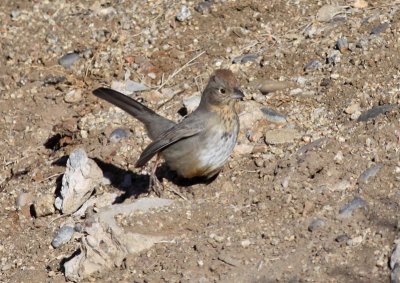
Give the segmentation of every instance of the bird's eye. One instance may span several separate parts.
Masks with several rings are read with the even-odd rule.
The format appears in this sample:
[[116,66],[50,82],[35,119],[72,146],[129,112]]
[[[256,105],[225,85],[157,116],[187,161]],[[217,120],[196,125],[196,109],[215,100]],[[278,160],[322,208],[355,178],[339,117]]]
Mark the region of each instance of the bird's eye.
[[219,91],[221,94],[225,94],[226,92],[226,90],[224,88],[220,88]]

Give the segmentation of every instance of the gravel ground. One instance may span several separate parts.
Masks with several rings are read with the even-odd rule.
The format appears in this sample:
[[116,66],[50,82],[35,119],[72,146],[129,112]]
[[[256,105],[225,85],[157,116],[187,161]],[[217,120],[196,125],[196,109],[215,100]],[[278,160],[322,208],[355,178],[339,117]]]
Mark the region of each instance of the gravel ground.
[[218,178],[210,184],[180,185],[163,167],[157,172],[166,187],[162,197],[174,200],[173,206],[159,212],[122,216],[117,219],[126,229],[161,236],[167,239],[144,251],[126,256],[122,264],[92,274],[82,281],[118,282],[386,282],[400,279],[389,262],[399,233],[400,179],[400,71],[400,1],[341,0],[332,5],[325,1],[287,0],[203,1],[135,0],[117,1],[4,1],[0,4],[0,117],[0,212],[0,282],[65,282],[64,263],[74,256],[81,245],[84,234],[78,230],[68,242],[56,248],[51,245],[55,233],[66,224],[84,223],[87,216],[75,217],[60,214],[52,205],[59,192],[68,156],[75,148],[82,148],[100,167],[110,182],[102,182],[96,188],[93,198],[112,193],[118,195],[118,201],[126,203],[148,196],[148,168],[134,169],[134,163],[149,140],[141,124],[120,110],[100,101],[90,93],[100,85],[121,89],[168,118],[178,121],[193,108],[210,74],[217,68],[230,68],[237,76],[247,97],[240,104],[241,130],[237,147]]

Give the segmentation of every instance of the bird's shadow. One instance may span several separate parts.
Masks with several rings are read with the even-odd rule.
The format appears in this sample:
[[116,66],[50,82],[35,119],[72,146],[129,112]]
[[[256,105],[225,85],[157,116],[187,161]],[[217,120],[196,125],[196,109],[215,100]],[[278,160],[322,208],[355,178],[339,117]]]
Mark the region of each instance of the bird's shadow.
[[[124,192],[123,194],[116,199],[114,203],[121,203],[131,197],[137,198],[140,194],[147,193],[151,190],[150,175],[146,174],[138,174],[129,170],[123,169],[110,163],[107,163],[95,157],[94,160],[104,173],[106,177],[110,180],[112,186]],[[163,179],[164,179],[180,187],[190,187],[197,184],[208,184],[212,182],[217,178],[218,174],[210,178],[197,177],[190,179],[186,179],[178,176],[175,172],[170,170],[164,162],[162,165],[158,167],[155,174],[158,180],[162,183]]]
[[141,194],[148,192],[150,183],[150,179],[149,175],[138,174],[129,170],[124,169],[117,166],[111,163],[104,162],[104,161],[98,158],[93,159],[101,169],[105,177],[110,180],[111,185],[116,188],[124,192],[113,203],[122,203],[126,199],[132,197],[136,198]]
[[[121,203],[130,197],[136,198],[143,193],[147,193],[151,190],[150,185],[150,175],[146,174],[139,174],[132,171],[121,168],[111,163],[108,163],[98,158],[93,159],[101,169],[104,175],[110,182],[112,186],[123,192],[124,193],[115,199],[114,203]],[[208,184],[214,181],[218,174],[213,177],[208,179],[206,178],[198,177],[190,179],[180,178],[175,172],[170,170],[166,164],[163,164],[156,169],[156,177],[161,183],[164,179],[178,186],[187,188],[197,184]],[[53,162],[53,165],[61,166],[65,167],[69,156],[64,156]],[[57,183],[57,188],[56,193],[60,194],[62,176],[59,176]]]
[[[110,163],[107,163],[95,157],[94,160],[102,170],[106,176],[110,181],[112,186],[124,192],[124,193],[116,199],[114,203],[121,203],[128,198],[132,197],[137,198],[140,194],[149,192],[150,188],[150,175],[146,174],[138,174],[134,172],[120,168]],[[158,167],[155,173],[158,180],[161,182],[165,179],[180,187],[190,187],[197,184],[208,184],[214,181],[218,174],[210,178],[206,178],[198,177],[190,179],[186,179],[178,176],[175,172],[170,170],[166,164],[163,164]]]

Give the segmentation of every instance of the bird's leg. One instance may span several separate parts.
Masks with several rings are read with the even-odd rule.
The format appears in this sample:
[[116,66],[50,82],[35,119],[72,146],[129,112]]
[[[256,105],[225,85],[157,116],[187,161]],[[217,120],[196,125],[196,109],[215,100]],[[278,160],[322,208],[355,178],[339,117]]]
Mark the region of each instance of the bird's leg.
[[[151,170],[150,178],[150,182],[149,189],[153,190],[158,197],[161,197],[162,191],[164,190],[164,186],[163,185],[158,179],[156,175],[156,170],[160,160],[160,156],[158,153],[156,156],[156,159]],[[170,188],[167,190],[177,195],[182,198],[182,199],[187,200],[182,194],[172,188]]]
[[163,187],[162,183],[158,180],[156,174],[156,170],[158,166],[160,158],[160,156],[158,153],[156,156],[156,159],[151,169],[149,189],[152,189],[156,194],[156,195],[160,197],[161,196],[161,192],[163,188]]

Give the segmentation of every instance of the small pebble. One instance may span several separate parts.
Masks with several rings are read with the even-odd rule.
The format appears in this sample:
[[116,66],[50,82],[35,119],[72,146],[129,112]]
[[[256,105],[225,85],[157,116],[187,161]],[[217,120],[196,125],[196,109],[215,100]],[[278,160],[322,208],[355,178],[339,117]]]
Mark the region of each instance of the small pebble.
[[40,196],[34,203],[34,210],[37,217],[41,217],[53,214],[55,211],[54,202],[54,198],[53,194],[47,194]]
[[[327,54],[327,56],[326,60],[328,64],[337,65],[341,60],[341,56],[342,56],[340,51],[338,50],[329,50]],[[332,76],[331,77],[332,79]]]
[[55,34],[49,33],[46,37],[46,41],[49,43],[54,45],[58,43],[59,39]]
[[70,68],[80,57],[79,54],[72,52],[73,53],[68,53],[60,58],[58,61],[59,64],[66,68]]
[[282,128],[280,129],[276,129],[270,130],[265,133],[265,143],[267,144],[274,145],[281,144],[290,143],[297,139],[301,137],[301,134],[297,131],[299,130],[288,128]]
[[360,38],[356,44],[356,47],[365,50],[368,48],[369,42],[368,38],[364,36]]
[[360,104],[358,103],[353,103],[351,104],[343,110],[347,114],[352,114],[360,111]]
[[141,83],[136,82],[131,80],[126,80],[125,83],[125,90],[130,93],[142,91],[148,90],[149,88]]
[[334,161],[338,164],[342,164],[343,159],[344,157],[342,151],[338,151],[336,155],[334,157]]
[[304,71],[308,71],[321,70],[322,68],[322,63],[318,60],[311,60],[311,61],[307,63],[304,67]]
[[18,10],[12,10],[10,14],[10,15],[13,19],[17,18],[20,14],[21,12]]
[[386,23],[382,23],[376,26],[371,30],[371,34],[376,35],[377,35],[385,31],[389,26],[389,22],[384,22]]
[[360,184],[364,184],[368,183],[368,181],[370,177],[374,177],[380,170],[383,166],[383,164],[375,164],[363,172],[360,176],[358,180],[359,185]]
[[335,239],[335,241],[339,243],[343,242],[347,242],[350,238],[345,234],[344,234],[337,236]]
[[323,5],[318,11],[316,16],[316,20],[320,22],[329,22],[339,15],[345,12],[345,11],[343,6],[327,4],[325,5]]
[[242,241],[241,242],[242,247],[246,247],[245,248],[250,246],[251,245],[251,241],[247,239]]
[[66,243],[71,239],[75,231],[74,227],[69,226],[65,225],[66,226],[62,226],[56,233],[51,243],[54,248],[57,248]]
[[273,237],[270,242],[271,245],[274,246],[278,245],[280,243],[280,239],[276,237]]
[[305,84],[307,81],[308,80],[304,77],[300,76],[296,78],[296,82],[300,85],[305,85]]
[[336,80],[340,78],[340,75],[337,73],[332,73],[330,76],[331,79]]
[[368,7],[368,2],[364,0],[354,0],[354,1],[352,5],[353,7],[358,8],[364,8]]
[[290,91],[290,95],[298,95],[303,93],[304,92],[303,89],[299,88],[296,88]]
[[91,59],[89,58],[93,57],[93,52],[91,48],[86,48],[82,53],[83,57],[86,59]]
[[117,143],[121,140],[128,137],[129,135],[129,134],[125,129],[121,128],[118,128],[113,131],[112,132],[109,137],[109,141],[112,143]]
[[245,55],[238,56],[234,58],[233,57],[232,63],[235,64],[243,64],[249,62],[256,62],[258,55],[256,54],[243,54]]
[[183,99],[183,104],[185,107],[188,113],[190,113],[194,111],[198,106],[200,104],[201,96],[199,95],[195,95]]
[[329,191],[337,191],[339,192],[344,191],[352,187],[351,183],[347,180],[341,180],[337,182],[332,184],[329,189],[331,190]]
[[252,145],[245,143],[241,143],[243,144],[237,144],[234,149],[234,154],[239,155],[244,155],[252,153],[253,149],[254,149],[254,145]]
[[11,263],[7,263],[1,266],[1,271],[7,271],[11,269],[12,269],[13,265]]
[[266,107],[262,107],[264,108],[261,108],[262,113],[263,113],[268,121],[278,123],[286,123],[286,116],[283,115],[275,111],[274,109]]
[[289,88],[293,86],[293,84],[294,83],[285,81],[265,80],[261,80],[263,81],[258,81],[254,84],[256,84],[256,86],[261,93],[265,95],[276,91],[283,90]]
[[358,197],[353,198],[350,202],[342,206],[339,211],[339,215],[344,218],[347,218],[351,216],[354,210],[359,209],[357,208],[362,208],[367,206],[367,202],[363,199],[362,198],[357,196]]
[[384,104],[386,105],[375,106],[368,110],[364,112],[359,116],[357,121],[362,122],[363,122],[376,117],[381,114],[384,114],[389,111],[395,108],[395,105],[391,104]]
[[196,4],[194,9],[199,13],[203,14],[208,13],[213,3],[213,1],[209,0],[205,0],[207,1],[198,2],[200,3]]
[[321,81],[320,86],[326,87],[330,86],[332,82],[331,78],[323,78]]
[[258,158],[254,160],[256,166],[259,167],[263,167],[264,165],[264,160],[262,158]]
[[108,7],[100,7],[96,9],[95,10],[95,11],[98,16],[102,16],[104,17],[116,14],[117,13],[114,7],[110,6]]
[[191,13],[188,7],[184,5],[182,5],[180,10],[178,14],[176,15],[176,19],[181,22],[182,22],[188,19],[191,15]]
[[15,204],[17,208],[20,208],[27,205],[31,205],[33,202],[33,198],[32,194],[28,193],[20,193],[16,199],[16,200]]
[[43,80],[43,84],[51,85],[55,85],[65,81],[66,79],[66,77],[64,76],[58,76],[50,75],[44,78],[46,79]]
[[239,266],[241,264],[240,260],[239,260],[227,255],[222,254],[218,256],[218,259],[223,262],[229,265],[234,266]]
[[349,47],[348,41],[346,37],[343,37],[339,38],[336,44],[336,48],[342,53],[344,53],[348,51]]
[[308,230],[311,232],[313,232],[318,228],[325,226],[325,221],[323,219],[317,218],[312,221],[308,227]]
[[82,94],[81,90],[72,90],[65,94],[64,101],[68,103],[76,103],[82,100]]
[[74,227],[74,230],[77,232],[83,232],[84,228],[82,224],[80,223],[76,223]]
[[156,79],[157,75],[153,72],[151,72],[146,75],[152,79]]
[[348,246],[356,246],[362,243],[363,242],[363,238],[360,234],[360,236],[357,236],[348,240],[346,243]]

